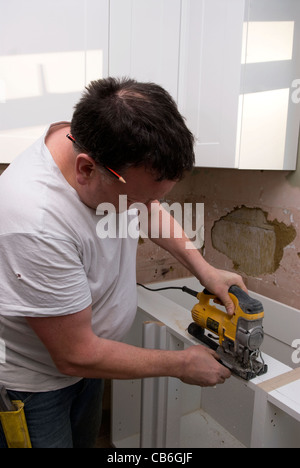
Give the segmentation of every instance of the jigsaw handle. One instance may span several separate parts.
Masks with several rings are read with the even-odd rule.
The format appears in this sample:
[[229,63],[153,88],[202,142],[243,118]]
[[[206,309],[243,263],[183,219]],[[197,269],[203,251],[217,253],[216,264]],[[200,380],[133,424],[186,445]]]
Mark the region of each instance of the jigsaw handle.
[[229,293],[233,295],[237,298],[240,307],[245,314],[250,315],[256,315],[264,312],[264,309],[262,304],[260,301],[253,298],[248,295],[247,293],[237,286],[233,286],[229,289]]
[[[232,298],[236,306],[236,299],[239,305],[245,314],[249,315],[255,315],[264,312],[263,306],[261,302],[249,296],[247,293],[237,286],[232,286],[229,290],[229,294],[233,296]],[[206,289],[203,292],[203,294],[211,298],[216,299],[217,297],[211,293]]]
[[[224,312],[223,312],[215,307],[210,305],[210,300],[213,300],[221,305],[222,305],[222,303],[215,294],[213,294],[205,288],[203,291],[198,297],[201,304],[214,309],[223,314],[227,316],[228,315]],[[233,302],[234,302],[235,308],[237,307],[239,302],[237,296],[232,292],[232,288],[229,288],[229,293]]]
[[[237,297],[237,298],[241,295],[243,294],[250,298],[242,289],[237,286],[231,286],[229,289],[229,293],[230,293]],[[216,297],[216,296],[206,289],[204,289],[203,292],[206,295],[212,296]]]

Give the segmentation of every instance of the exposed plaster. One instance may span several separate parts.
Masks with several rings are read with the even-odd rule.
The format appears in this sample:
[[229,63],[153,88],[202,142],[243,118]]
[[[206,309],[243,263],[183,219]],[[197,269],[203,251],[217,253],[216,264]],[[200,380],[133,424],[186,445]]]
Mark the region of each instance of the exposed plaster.
[[277,271],[284,254],[284,249],[293,242],[297,234],[296,230],[293,225],[288,226],[284,223],[277,220],[271,221],[268,220],[268,213],[259,208],[249,208],[244,206],[235,208],[232,212],[215,222],[212,231],[212,243],[214,248],[225,255],[233,261],[235,269],[250,276],[255,277],[273,273]]

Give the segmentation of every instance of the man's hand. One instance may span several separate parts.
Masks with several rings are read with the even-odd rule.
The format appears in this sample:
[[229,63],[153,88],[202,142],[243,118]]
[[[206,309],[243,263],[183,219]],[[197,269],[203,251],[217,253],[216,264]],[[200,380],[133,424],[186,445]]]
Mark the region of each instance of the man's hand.
[[194,346],[189,348],[184,351],[185,355],[185,360],[184,373],[181,378],[182,382],[192,385],[197,385],[203,387],[213,387],[219,384],[224,384],[226,380],[231,377],[231,372],[218,362],[219,357],[217,353],[203,346],[199,345],[200,346]]
[[240,287],[243,290],[248,293],[248,291],[243,281],[242,277],[236,274],[227,271],[219,270],[211,267],[201,282],[202,285],[206,288],[220,300],[225,307],[229,315],[233,316],[235,312],[235,307],[229,295],[229,291],[230,287],[235,285]]

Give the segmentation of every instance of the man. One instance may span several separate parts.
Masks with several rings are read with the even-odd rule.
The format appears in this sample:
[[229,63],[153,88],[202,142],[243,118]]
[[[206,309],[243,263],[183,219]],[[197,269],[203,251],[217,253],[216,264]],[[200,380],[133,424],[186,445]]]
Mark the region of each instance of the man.
[[[0,338],[6,345],[6,360],[0,366],[0,383],[5,386],[11,399],[23,400],[30,435],[33,447],[92,447],[99,430],[103,379],[130,379],[161,376],[174,376],[189,384],[208,386],[224,383],[231,373],[218,362],[215,353],[199,345],[178,352],[140,349],[120,342],[133,322],[137,304],[135,265],[137,240],[129,236],[118,236],[102,239],[97,235],[98,205],[110,202],[119,213],[119,227],[133,215],[132,210],[120,212],[119,195],[126,195],[128,204],[143,203],[148,207],[149,216],[159,208],[159,202],[194,164],[193,139],[170,95],[157,85],[109,78],[91,83],[75,109],[71,124],[64,122],[53,125],[41,139],[16,159],[0,178],[0,251],[1,255],[0,310]],[[242,279],[238,275],[216,270],[205,261],[198,251],[186,249],[187,237],[183,234],[181,239],[153,239],[156,243],[169,251],[197,277],[201,283],[217,295],[227,308],[228,313],[233,314],[234,307],[228,294],[229,286],[236,284],[245,289]],[[0,445],[5,446],[3,435]]]

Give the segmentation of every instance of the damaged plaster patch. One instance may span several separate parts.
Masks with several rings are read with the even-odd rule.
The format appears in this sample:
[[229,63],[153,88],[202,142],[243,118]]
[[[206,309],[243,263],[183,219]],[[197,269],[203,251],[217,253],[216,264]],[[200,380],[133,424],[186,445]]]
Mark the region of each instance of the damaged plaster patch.
[[258,208],[238,207],[226,216],[215,222],[212,232],[212,243],[214,248],[228,257],[233,261],[235,269],[250,276],[259,276],[273,273],[279,268],[284,252],[284,248],[293,242],[297,234],[295,228],[287,225],[276,220],[272,221],[267,221],[268,214],[262,210]]

